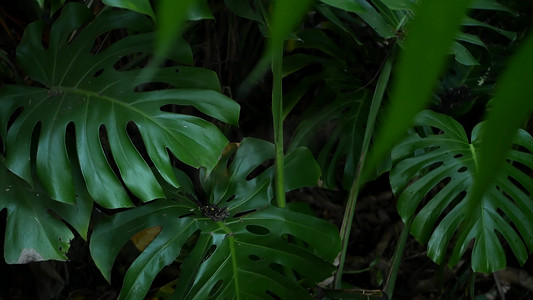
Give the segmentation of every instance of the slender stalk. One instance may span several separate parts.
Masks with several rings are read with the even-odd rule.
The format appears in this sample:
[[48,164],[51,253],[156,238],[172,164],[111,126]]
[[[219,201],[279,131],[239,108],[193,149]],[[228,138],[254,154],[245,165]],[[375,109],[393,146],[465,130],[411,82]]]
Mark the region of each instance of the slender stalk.
[[388,299],[392,299],[393,294],[397,277],[398,270],[401,263],[403,254],[405,247],[410,231],[413,220],[412,216],[404,225],[400,238],[396,247],[394,255],[392,260],[392,264],[388,274],[387,280],[384,287],[384,291],[387,295]]
[[363,169],[371,138],[376,119],[390,75],[392,68],[392,63],[394,59],[394,51],[387,59],[380,74],[372,101],[369,113],[360,157],[348,199],[340,232],[342,243],[342,248],[339,257],[339,263],[335,280],[335,288],[340,289],[341,287],[343,270],[349,238],[359,191],[363,183],[360,177],[361,171]]
[[286,203],[284,184],[284,156],[283,133],[283,110],[282,87],[282,72],[283,50],[283,42],[272,44],[272,51],[271,55],[272,59],[273,86],[272,91],[272,111],[274,132],[275,150],[275,193],[277,205],[279,207],[285,207]]

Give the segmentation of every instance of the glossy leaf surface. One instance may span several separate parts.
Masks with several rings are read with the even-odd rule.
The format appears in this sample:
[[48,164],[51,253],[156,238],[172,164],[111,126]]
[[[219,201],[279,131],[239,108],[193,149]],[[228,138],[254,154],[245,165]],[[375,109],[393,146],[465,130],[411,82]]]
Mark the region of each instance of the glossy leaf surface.
[[[117,214],[103,221],[96,227],[91,239],[91,253],[99,269],[108,280],[113,262],[122,246],[135,234],[148,228],[161,227],[159,234],[145,249],[135,261],[126,274],[120,299],[142,299],[159,271],[184,252],[183,248],[188,240],[194,241],[194,248],[186,250],[174,297],[178,299],[237,298],[263,298],[268,296],[267,291],[280,297],[300,299],[310,297],[305,287],[310,287],[332,275],[334,268],[331,263],[338,253],[340,244],[338,233],[334,226],[320,219],[283,208],[273,207],[270,203],[273,197],[272,185],[273,177],[272,167],[264,169],[259,166],[273,157],[273,144],[255,139],[245,139],[240,145],[230,143],[215,170],[205,179],[204,188],[208,202],[197,202],[178,194],[166,195],[170,200],[159,200],[143,206]],[[285,159],[287,174],[293,169],[310,174],[302,180],[287,176],[286,189],[316,184],[319,175],[318,168],[312,157],[303,150],[292,157],[290,153]]]
[[392,148],[405,134],[406,130],[412,126],[412,121],[418,112],[425,108],[429,101],[439,75],[443,72],[446,61],[446,55],[451,47],[454,39],[458,32],[460,24],[467,10],[469,1],[456,0],[444,2],[438,1],[420,1],[415,12],[416,16],[410,24],[409,32],[404,45],[404,51],[400,54],[395,78],[393,82],[389,105],[384,114],[383,125],[377,132],[374,147],[368,157],[368,161],[362,177],[366,179],[388,154]]
[[63,204],[49,198],[44,191],[38,187],[33,188],[26,182],[7,169],[2,158],[0,162],[0,211],[7,208],[7,219],[4,246],[4,258],[7,263],[25,263],[48,260],[66,260],[71,240],[74,235],[68,226],[56,216],[61,217],[73,226],[83,238],[87,238],[87,230],[92,209],[92,200],[81,188],[75,204]]
[[533,201],[530,197],[533,193],[533,179],[527,175],[533,168],[533,138],[523,130],[518,131],[513,141],[516,147],[507,154],[504,166],[494,178],[493,183],[482,193],[482,199],[473,209],[472,215],[468,216],[466,206],[469,200],[480,156],[481,134],[484,127],[482,123],[475,127],[469,140],[462,126],[450,117],[429,111],[423,111],[416,118],[414,125],[431,127],[431,132],[426,136],[413,133],[395,147],[392,153],[395,166],[391,171],[390,180],[394,193],[399,196],[397,206],[404,223],[414,217],[411,232],[420,243],[428,243],[428,256],[438,263],[442,262],[446,255],[449,244],[455,240],[449,263],[453,265],[457,263],[473,240],[472,267],[474,271],[489,273],[505,267],[506,261],[502,240],[507,242],[520,263],[524,263],[533,248]]
[[265,209],[248,214],[242,217],[205,227],[195,247],[182,267],[183,275],[177,283],[177,289],[174,299],[236,298],[263,299],[272,294],[282,299],[309,299],[309,293],[304,286],[312,287],[332,275],[334,269],[331,263],[338,253],[338,235],[334,227],[325,221],[286,209],[270,206]]
[[506,158],[507,152],[512,144],[513,132],[522,125],[521,123],[527,120],[533,110],[533,103],[531,100],[533,96],[533,92],[530,87],[530,83],[528,79],[532,73],[533,61],[530,54],[533,49],[533,35],[530,34],[524,42],[522,46],[510,62],[507,70],[503,75],[497,87],[497,91],[492,106],[491,110],[488,114],[486,130],[483,134],[483,147],[487,150],[482,153],[479,160],[480,166],[473,192],[474,195],[470,206],[477,205],[481,197],[482,193],[491,182]]
[[[75,138],[82,173],[91,196],[103,207],[123,207],[131,205],[121,180],[133,194],[144,201],[162,197],[163,192],[152,171],[137,149],[142,143],[157,170],[166,181],[177,187],[179,183],[173,175],[168,151],[185,163],[195,167],[213,168],[227,141],[216,126],[200,118],[162,110],[165,105],[191,106],[205,114],[231,124],[237,124],[239,105],[220,93],[220,87],[215,74],[205,69],[186,67],[153,68],[153,76],[143,76],[140,69],[130,67],[122,60],[134,60],[140,55],[149,55],[152,50],[153,34],[150,19],[130,11],[106,10],[93,19],[92,13],[81,4],[73,3],[65,6],[59,18],[51,27],[49,46],[45,48],[41,43],[43,25],[40,21],[29,25],[16,53],[22,69],[34,80],[44,87],[30,87],[13,85],[4,87],[0,97],[0,124],[6,147],[6,164],[10,170],[31,183],[30,162],[31,137],[35,130],[38,136],[36,159],[38,177],[53,199],[70,203],[74,201],[73,181],[64,139]],[[109,45],[98,45],[98,36],[123,28],[137,32]],[[162,90],[144,91],[149,83],[164,84],[170,88]],[[112,169],[109,160],[114,160],[119,171],[118,177]],[[15,113],[16,117],[8,131],[7,122]],[[67,133],[67,127],[73,125],[73,133]],[[110,153],[105,153],[103,148],[110,148]]]

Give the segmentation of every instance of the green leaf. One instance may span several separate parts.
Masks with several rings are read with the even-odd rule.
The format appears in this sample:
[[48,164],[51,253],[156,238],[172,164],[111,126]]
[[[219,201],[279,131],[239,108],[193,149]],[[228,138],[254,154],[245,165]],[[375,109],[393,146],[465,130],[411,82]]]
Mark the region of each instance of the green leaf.
[[463,26],[475,26],[487,28],[492,30],[504,36],[513,41],[515,40],[517,36],[516,32],[509,31],[505,30],[499,28],[486,23],[482,22],[479,21],[469,17],[465,17],[465,18],[462,23]]
[[[271,207],[254,212],[240,218],[206,227],[203,231],[200,238],[189,259],[184,262],[182,276],[178,282],[174,299],[205,299],[210,296],[222,299],[242,298],[261,299],[268,295],[274,295],[281,299],[310,299],[309,293],[303,286],[313,286],[332,275],[334,268],[330,263],[338,253],[338,234],[332,225],[316,218],[292,211],[286,208]],[[308,247],[298,243],[303,241]]]
[[409,28],[409,32],[404,45],[404,51],[400,56],[391,94],[391,101],[386,111],[382,126],[378,132],[375,143],[362,177],[367,178],[370,172],[376,168],[394,145],[398,141],[404,136],[407,129],[411,127],[414,116],[427,105],[438,78],[444,68],[447,54],[451,48],[454,38],[457,34],[461,22],[470,1],[456,0],[452,1],[421,1],[415,12],[415,16]]
[[305,13],[306,13],[312,2],[311,0],[276,0],[274,5],[270,27],[270,33],[272,44],[270,53],[272,52],[272,48],[276,45],[282,45],[283,42],[300,22]]
[[415,8],[415,4],[413,1],[409,0],[379,0],[383,3],[390,9],[395,10],[411,10]]
[[[75,205],[67,204],[69,205],[56,201],[50,202],[48,205],[49,209],[53,210],[77,231],[84,240],[87,240],[88,230],[93,208],[93,203],[94,201],[90,195],[85,185],[81,171],[79,167],[79,162],[76,155],[70,155],[70,164],[72,165],[74,189],[76,193],[75,196],[76,200]],[[68,145],[69,153],[75,153],[75,147],[74,143]],[[44,195],[45,191],[41,189]]]
[[473,239],[472,265],[473,271],[489,273],[505,267],[506,261],[500,237],[507,242],[520,263],[524,263],[533,247],[533,202],[529,196],[533,193],[533,179],[526,174],[533,169],[533,139],[527,132],[520,130],[513,141],[518,147],[507,154],[504,166],[499,173],[495,174],[493,183],[484,190],[481,201],[475,203],[470,216],[467,209],[475,177],[480,161],[481,134],[486,124],[480,124],[473,129],[470,143],[462,126],[450,117],[429,111],[423,111],[416,117],[415,126],[427,126],[433,128],[427,136],[413,133],[395,147],[392,152],[394,165],[390,175],[390,182],[395,194],[399,196],[397,205],[398,211],[404,222],[414,217],[411,232],[420,243],[428,243],[428,256],[438,263],[443,261],[452,239],[456,240],[449,262],[452,266],[458,262]]
[[507,12],[516,16],[518,16],[517,12],[504,5],[495,0],[474,0],[471,6],[471,8],[475,9],[494,10],[500,11]]
[[[60,18],[52,25],[49,48],[44,48],[41,42],[42,22],[29,24],[17,52],[17,58],[22,68],[30,78],[40,83],[44,87],[5,86],[0,97],[0,121],[6,148],[6,164],[10,170],[31,183],[30,162],[31,137],[34,130],[38,136],[36,160],[37,175],[52,198],[64,202],[72,203],[75,199],[70,165],[64,140],[75,138],[82,173],[91,196],[103,207],[122,207],[132,205],[121,182],[139,199],[146,201],[165,196],[147,162],[142,158],[137,148],[142,142],[157,171],[169,183],[179,186],[171,167],[168,151],[185,163],[195,167],[205,166],[209,171],[214,167],[227,141],[216,126],[200,118],[161,110],[165,105],[192,106],[210,116],[231,124],[238,123],[239,105],[220,93],[220,87],[215,73],[204,69],[187,67],[172,67],[152,69],[153,76],[147,76],[139,69],[125,67],[122,71],[115,68],[121,59],[132,58],[141,53],[150,54],[153,37],[149,20],[133,12],[110,10],[105,11],[92,20],[91,11],[79,4],[73,3],[65,6]],[[99,36],[117,28],[127,28],[141,33],[128,36],[91,55],[100,45],[93,45]],[[164,83],[170,89],[151,91],[142,91],[149,83]],[[14,119],[12,126],[7,131],[7,121],[21,108],[21,114]],[[106,155],[116,163],[119,174],[115,174]],[[67,128],[70,124],[74,125],[71,134]],[[138,135],[130,133],[132,128],[138,131]],[[90,21],[82,30],[78,28]],[[104,149],[110,149],[110,153],[104,153]]]
[[[180,39],[184,25],[187,20],[195,21],[203,19],[213,19],[209,6],[205,0],[183,0],[179,1],[169,0],[160,0],[156,8],[156,12],[157,28],[155,42],[155,59],[151,62],[151,66],[156,66],[162,62],[163,58],[176,51],[175,47],[181,43]],[[188,64],[192,64],[192,54],[188,62]]]
[[[284,117],[288,115],[292,109],[304,95],[312,95],[313,102],[306,110],[292,137],[289,150],[302,146],[308,147],[316,156],[323,172],[323,182],[325,187],[330,188],[342,188],[349,189],[354,176],[357,163],[359,159],[361,146],[366,120],[363,116],[368,112],[370,99],[353,72],[352,64],[356,64],[353,57],[345,54],[358,47],[357,42],[352,42],[348,34],[344,35],[346,41],[342,48],[323,32],[313,29],[303,31],[300,35],[302,42],[297,43],[298,48],[308,48],[320,50],[322,55],[312,55],[300,53],[284,57],[284,75],[301,76],[293,89],[285,93]],[[305,68],[312,65],[316,71],[310,72]]]
[[[310,288],[332,274],[334,267],[330,264],[339,252],[339,236],[334,226],[320,219],[283,208],[271,206],[273,173],[272,166],[261,172],[261,163],[273,158],[274,152],[272,143],[254,139],[246,139],[240,144],[230,144],[226,149],[218,165],[202,183],[209,202],[194,202],[176,194],[172,201],[158,200],[138,208],[119,213],[105,220],[97,225],[91,238],[91,254],[97,266],[108,280],[114,260],[128,239],[137,233],[151,227],[161,227],[161,231],[135,261],[127,272],[119,299],[142,299],[159,271],[174,260],[179,254],[185,257],[174,297],[178,299],[232,298],[261,297],[267,290],[282,297],[309,298],[306,287]],[[315,184],[319,177],[318,168],[309,153],[300,149],[285,158],[287,174],[304,171],[314,175],[291,179],[287,175],[286,189],[295,188],[305,185]],[[194,242],[194,248],[183,249],[189,239]],[[280,265],[290,273],[278,273]]]
[[[329,20],[336,26],[347,34],[349,34],[352,39],[359,45],[363,45],[362,44],[358,39],[356,35],[350,27],[348,23],[340,18],[333,10],[329,7],[325,5],[317,5],[315,8],[317,11]],[[351,19],[353,19],[353,17],[347,14],[344,14],[343,18],[344,17]]]
[[33,188],[7,169],[2,158],[0,162],[0,210],[7,208],[7,219],[4,246],[4,255],[6,263],[26,263],[47,260],[66,260],[71,240],[74,236],[68,226],[55,215],[51,214],[50,210],[65,218],[86,239],[87,229],[92,208],[92,201],[81,190],[75,205],[62,204],[49,198],[44,191],[37,186]]
[[[155,49],[154,58],[151,62],[150,66],[158,66],[168,54],[173,52],[171,50],[179,43],[179,38],[182,34],[182,29],[183,25],[187,19],[189,13],[194,6],[197,0],[183,0],[179,1],[169,0],[160,0],[156,8],[156,13],[157,27],[156,36],[154,41]],[[150,70],[146,70],[145,73],[147,77],[151,77]],[[192,65],[192,54],[188,63]]]
[[[240,144],[232,143],[227,146],[218,164],[208,177],[203,171],[199,177],[206,178],[202,183],[203,188],[209,197],[208,202],[227,209],[232,214],[245,212],[251,209],[268,206],[273,195],[271,183],[274,175],[273,165],[261,165],[274,157],[274,145],[269,142],[252,138],[246,138]],[[320,177],[320,169],[308,149],[300,147],[289,151],[285,158],[285,192],[305,186],[316,186]],[[265,168],[260,174],[251,173],[260,166]],[[232,159],[231,165],[227,165]]]
[[[121,296],[123,300],[127,293],[128,299],[142,298],[146,293],[156,274],[165,266],[171,263],[180,252],[183,245],[198,226],[194,218],[182,218],[185,214],[198,213],[198,209],[194,203],[181,199],[181,203],[165,200],[158,200],[146,205],[120,213],[99,222],[91,235],[90,249],[93,260],[106,279],[111,281],[111,269],[114,261],[120,250],[133,235],[147,228],[161,225],[161,231],[154,241],[140,255],[125,276]],[[133,286],[139,287],[134,290]]]
[[[303,120],[296,129],[291,142],[291,147],[305,145],[318,152],[318,161],[323,171],[324,186],[330,188],[337,188],[337,180],[341,179],[342,188],[348,190],[355,175],[355,170],[359,159],[366,122],[364,116],[368,113],[370,100],[367,94],[363,93],[345,95],[345,97],[341,96],[324,106],[314,107],[307,112]],[[317,135],[327,135],[328,137],[325,141],[317,139]]]
[[153,11],[149,0],[101,0],[104,4],[109,6],[128,9],[139,13],[148,15],[153,19],[155,19],[155,15]]
[[532,98],[533,94],[528,78],[532,75],[533,59],[530,54],[533,52],[533,35],[530,34],[508,64],[507,69],[498,82],[496,93],[492,102],[492,106],[488,115],[486,128],[483,134],[483,151],[480,156],[479,163],[479,168],[476,174],[476,183],[473,188],[471,201],[469,204],[470,209],[478,205],[484,192],[494,179],[494,174],[497,174],[502,165],[505,165],[504,160],[512,144],[515,132],[528,117],[533,110]]
[[[46,1],[50,3],[50,15],[52,15],[57,11],[65,4],[65,0],[49,0],[51,1]],[[45,0],[36,0],[36,1],[38,5],[41,10],[45,8]]]
[[358,12],[357,15],[362,19],[378,33],[382,37],[386,39],[394,37],[396,33],[395,33],[393,25],[388,23],[382,14],[381,14],[371,5],[365,0],[355,0],[364,8],[364,12]]
[[[321,174],[321,170],[319,166],[316,162],[311,152],[306,147],[299,147],[294,150],[289,152],[285,158],[284,162],[285,164],[285,191],[289,191],[308,186],[317,186],[319,183],[319,179]],[[305,169],[305,173],[301,171]]]
[[457,42],[452,43],[451,53],[455,56],[456,61],[464,65],[468,66],[479,65],[479,63],[472,55],[468,49],[464,46]]
[[324,31],[316,29],[310,29],[300,32],[299,37],[303,42],[297,46],[304,48],[312,48],[317,49],[330,56],[334,58],[341,59],[348,59],[348,55],[345,50],[335,43],[331,38],[326,35]]
[[319,0],[322,2],[331,6],[347,11],[357,13],[361,12],[365,12],[366,10],[358,1],[354,0]]
[[195,21],[207,19],[214,19],[214,17],[211,12],[208,2],[205,0],[200,0],[193,3],[188,12],[187,20]]

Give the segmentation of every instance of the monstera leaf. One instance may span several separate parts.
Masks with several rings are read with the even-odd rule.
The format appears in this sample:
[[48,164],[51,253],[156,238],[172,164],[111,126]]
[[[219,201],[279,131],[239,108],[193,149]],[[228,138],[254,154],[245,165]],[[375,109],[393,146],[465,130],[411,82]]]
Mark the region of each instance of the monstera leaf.
[[75,205],[60,203],[49,198],[44,190],[38,186],[31,187],[28,183],[9,171],[5,166],[4,159],[0,156],[0,211],[7,208],[7,220],[5,234],[5,243],[4,258],[7,263],[26,263],[47,260],[67,260],[66,254],[70,246],[70,241],[74,236],[70,228],[60,218],[64,220],[74,227],[81,236],[86,240],[89,221],[91,214],[93,202],[80,180],[75,181],[77,192]]
[[453,237],[455,241],[449,262],[450,266],[456,264],[469,247],[473,239],[472,260],[472,269],[481,272],[491,272],[506,267],[506,258],[502,240],[506,241],[520,263],[524,263],[533,248],[533,180],[530,175],[533,168],[533,138],[526,132],[520,129],[514,140],[515,147],[508,152],[506,165],[495,179],[493,185],[485,191],[482,200],[473,213],[473,218],[465,219],[467,212],[465,208],[476,173],[476,166],[479,155],[480,134],[483,129],[483,122],[475,127],[469,140],[462,126],[450,117],[429,111],[424,111],[417,116],[415,124],[427,129],[425,134],[412,134],[394,148],[392,154],[395,165],[391,171],[390,182],[395,194],[399,195],[397,209],[405,223],[414,217],[410,233],[421,243],[428,243],[428,256],[438,263],[443,261]]
[[[214,167],[227,141],[215,125],[198,117],[176,113],[180,106],[190,106],[207,115],[231,124],[237,124],[239,105],[222,94],[215,73],[204,69],[189,67],[172,67],[158,68],[149,72],[136,68],[151,51],[153,39],[152,23],[148,17],[130,11],[106,10],[94,17],[90,10],[80,4],[72,3],[65,6],[60,16],[50,29],[49,38],[43,41],[43,22],[37,22],[29,25],[17,50],[17,58],[21,67],[37,87],[11,85],[3,88],[0,94],[0,133],[6,148],[6,166],[14,173],[32,183],[31,163],[35,158],[37,175],[51,198],[63,202],[74,203],[73,178],[65,144],[66,139],[75,139],[82,174],[90,194],[100,205],[111,208],[132,206],[123,183],[132,194],[144,201],[164,197],[163,191],[149,165],[153,163],[161,176],[175,187],[179,186],[171,168],[169,152],[185,163],[195,167],[203,166],[210,170]],[[108,37],[127,30],[130,34],[115,42],[108,42]],[[162,90],[153,90],[151,83],[169,88]],[[36,157],[32,157],[32,145],[36,146]],[[179,60],[182,54],[178,49],[174,54]]]
[[[285,208],[278,208],[271,205],[273,194],[273,168],[262,164],[274,156],[274,144],[254,139],[245,139],[241,144],[229,144],[219,163],[204,181],[204,191],[209,202],[199,196],[186,198],[180,193],[167,196],[172,200],[158,200],[146,205],[117,214],[98,224],[92,234],[90,247],[94,262],[109,281],[112,265],[120,249],[135,234],[148,228],[159,228],[160,232],[138,257],[126,274],[119,299],[143,299],[158,271],[186,252],[174,295],[174,299],[222,299],[245,298],[261,299],[272,296],[284,299],[309,299],[308,289],[331,276],[334,269],[332,262],[340,250],[340,240],[336,228],[326,221]],[[300,148],[295,154],[288,154],[285,163],[286,175],[296,172],[306,174],[303,179],[287,175],[286,189],[291,189],[306,185],[316,185],[320,172],[309,151]],[[191,239],[194,243],[193,249],[184,249],[184,245],[190,245]]]
[[[353,52],[357,51],[358,46],[356,42],[350,39],[350,34],[342,31],[345,43],[344,50],[322,31],[312,29],[304,31],[298,35],[302,38],[302,43],[298,44],[300,48],[307,48],[319,50],[321,55],[313,55],[300,53],[288,56],[284,60],[284,73],[285,77],[294,76],[302,76],[296,85],[284,95],[285,108],[284,113],[288,116],[290,112],[302,98],[312,95],[312,102],[302,115],[302,120],[297,127],[292,137],[290,149],[306,145],[315,154],[323,172],[324,188],[343,188],[348,190],[352,184],[356,171],[356,167],[360,158],[363,139],[372,97],[364,88],[352,66],[357,65],[353,57],[347,56],[352,51],[345,51],[348,46]],[[384,170],[377,170],[378,174]]]
[[[365,10],[361,12],[354,12],[382,37],[388,39],[397,36],[401,43],[403,39],[402,29],[409,19],[413,16],[412,11],[416,9],[416,1],[408,0],[356,0]],[[482,40],[478,36],[461,32],[457,37],[450,50],[450,54],[454,55],[457,62],[466,65],[478,65],[479,63],[469,50],[463,44],[465,43],[487,48]],[[517,13],[495,0],[476,0],[470,5],[470,9],[475,10],[493,10],[505,12],[515,15]],[[513,41],[517,36],[515,32],[507,31],[475,19],[470,17],[465,17],[462,23],[463,26],[473,27],[483,27],[495,31]]]
[[[370,99],[366,93],[360,93],[359,95],[350,97],[340,97],[322,107],[313,107],[306,112],[304,119],[297,128],[293,137],[292,146],[301,145],[308,145],[312,150],[317,149],[318,155],[317,159],[324,173],[323,179],[325,188],[336,188],[339,182],[342,188],[348,190],[355,175],[357,163],[359,159],[366,120],[364,117],[368,112]],[[317,134],[328,136],[325,140],[317,139]]]

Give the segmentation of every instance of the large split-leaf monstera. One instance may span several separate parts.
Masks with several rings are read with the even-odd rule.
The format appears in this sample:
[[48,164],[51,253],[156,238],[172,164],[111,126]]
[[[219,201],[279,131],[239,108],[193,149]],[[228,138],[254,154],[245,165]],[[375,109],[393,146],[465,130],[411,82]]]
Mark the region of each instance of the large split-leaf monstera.
[[[505,239],[520,263],[524,263],[533,249],[533,180],[529,175],[533,169],[533,138],[525,131],[519,130],[514,140],[515,147],[507,154],[507,161],[489,189],[486,190],[480,203],[472,214],[473,218],[466,219],[466,205],[476,172],[480,141],[480,134],[483,129],[483,122],[475,127],[469,140],[462,126],[450,117],[430,111],[424,111],[416,117],[415,125],[431,129],[423,134],[413,133],[394,148],[392,154],[395,165],[391,171],[390,182],[395,194],[399,195],[397,208],[405,223],[413,218],[411,232],[416,239],[423,243],[428,242],[428,256],[438,263],[442,262],[446,254],[448,246],[455,234],[456,241],[449,262],[450,266],[456,264],[474,239],[472,254],[472,268],[476,271],[489,273],[506,266],[506,257],[501,240]],[[417,180],[409,185],[413,178]],[[420,207],[425,198],[426,203]]]
[[[150,72],[134,67],[142,62],[142,58],[151,53],[153,41],[153,25],[148,17],[132,12],[107,9],[95,17],[90,10],[77,2],[64,6],[61,15],[51,27],[47,47],[43,47],[43,22],[36,22],[29,25],[17,50],[17,58],[24,72],[43,87],[7,86],[2,89],[0,100],[0,133],[6,147],[6,166],[16,174],[31,183],[32,144],[36,143],[36,169],[38,177],[52,198],[61,202],[75,203],[73,179],[65,144],[66,139],[75,138],[80,167],[90,195],[102,206],[112,208],[132,206],[123,184],[139,199],[146,201],[165,196],[148,163],[132,141],[127,125],[134,124],[138,130],[149,158],[164,179],[177,188],[180,184],[173,175],[168,151],[185,163],[195,167],[205,166],[208,170],[213,168],[228,141],[214,124],[197,117],[164,111],[164,105],[187,105],[226,123],[237,124],[239,105],[221,93],[216,74],[204,69],[189,67],[172,67],[158,68]],[[128,30],[129,35],[111,44],[105,39],[115,30]],[[148,83],[164,83],[169,89],[150,91],[143,91]],[[109,143],[110,154],[105,152],[102,143]],[[119,176],[113,171],[112,164],[118,166]],[[177,50],[174,56],[183,58]]]
[[[169,186],[169,200],[158,200],[149,204],[117,214],[100,222],[94,230],[90,243],[91,253],[96,264],[106,278],[110,279],[112,265],[119,251],[133,235],[148,228],[160,228],[160,232],[132,264],[125,277],[119,299],[143,299],[152,281],[161,269],[175,260],[182,252],[186,253],[174,294],[174,299],[271,299],[309,299],[309,292],[305,287],[311,287],[331,276],[334,270],[333,261],[340,251],[340,239],[336,227],[324,220],[285,208],[277,208],[270,203],[273,197],[273,167],[268,168],[256,175],[262,163],[274,157],[274,145],[265,141],[247,138],[240,144],[230,144],[216,168],[204,181],[204,190],[208,200],[196,200],[190,185],[184,185],[176,195]],[[321,172],[309,151],[300,148],[288,154],[285,160],[286,179],[285,190],[316,184]],[[190,238],[196,240],[192,249],[182,250]],[[291,172],[297,172],[299,176],[290,176]],[[188,192],[191,198],[184,197]]]

